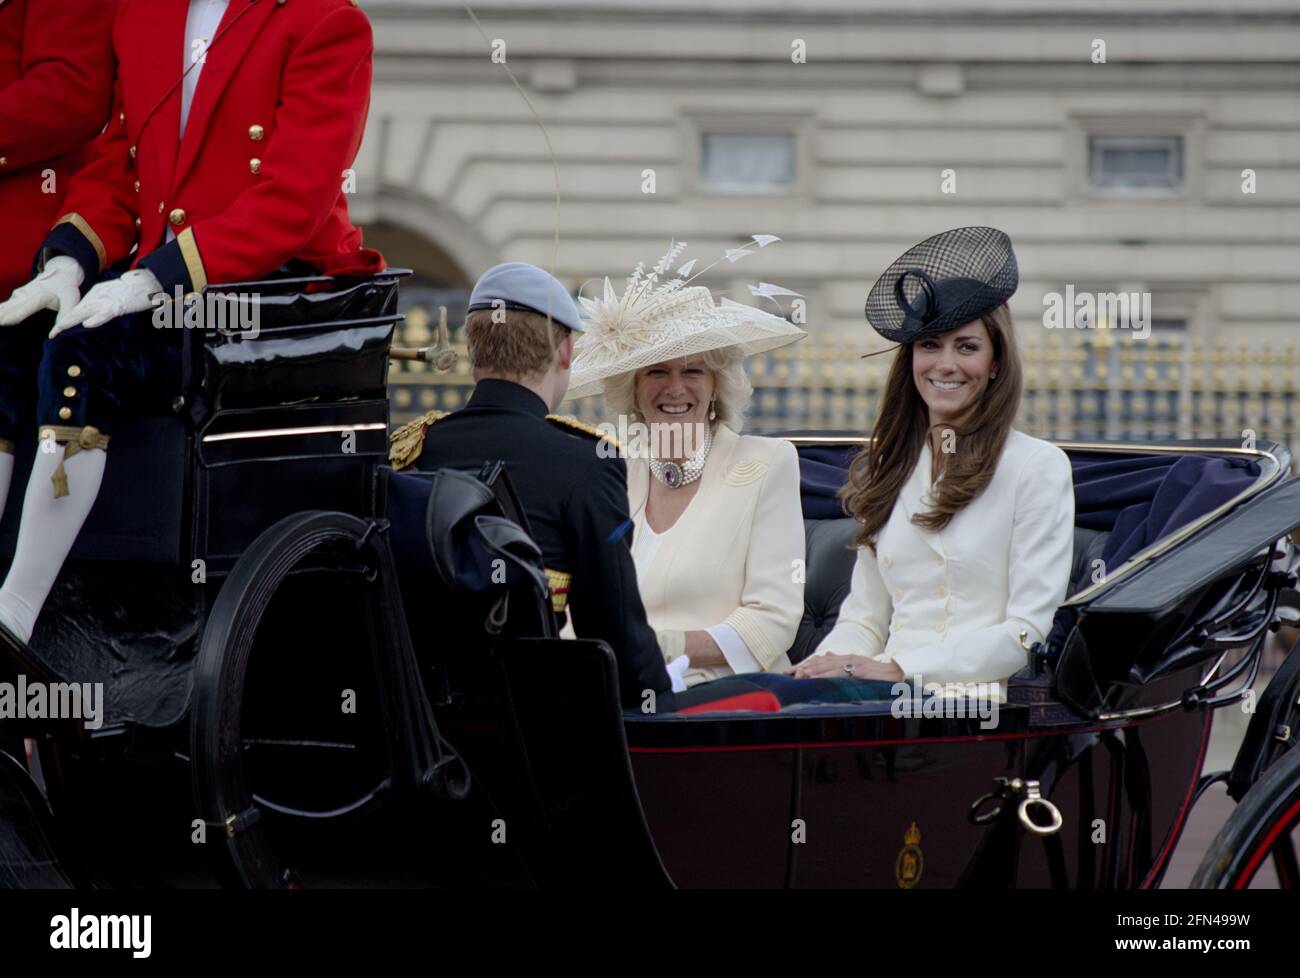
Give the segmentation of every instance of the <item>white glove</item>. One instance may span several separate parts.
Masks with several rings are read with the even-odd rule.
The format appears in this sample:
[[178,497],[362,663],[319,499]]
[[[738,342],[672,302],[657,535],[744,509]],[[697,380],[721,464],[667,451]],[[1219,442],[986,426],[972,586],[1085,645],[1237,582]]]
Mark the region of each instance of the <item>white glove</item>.
[[690,665],[690,661],[687,655],[683,654],[676,657],[665,666],[671,682],[672,692],[681,692],[687,689],[684,676]]
[[0,304],[0,327],[17,325],[43,309],[55,310],[61,315],[70,311],[79,303],[80,289],[84,276],[81,266],[71,257],[60,255],[48,260],[44,268],[32,281],[16,289],[8,300]]
[[97,283],[73,309],[60,313],[49,335],[51,339],[72,326],[80,324],[88,328],[96,328],[117,317],[149,309],[152,305],[152,297],[162,292],[162,286],[151,271],[141,268],[126,272],[119,279]]

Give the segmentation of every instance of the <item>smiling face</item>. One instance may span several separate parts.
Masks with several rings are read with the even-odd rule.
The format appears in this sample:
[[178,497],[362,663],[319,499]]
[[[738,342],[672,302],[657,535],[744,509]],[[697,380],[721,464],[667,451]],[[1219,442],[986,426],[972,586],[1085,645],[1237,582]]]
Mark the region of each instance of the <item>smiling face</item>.
[[912,352],[912,373],[914,382],[928,408],[930,425],[956,421],[977,402],[987,388],[991,374],[997,370],[992,340],[982,321],[976,320],[957,329],[915,341]]
[[638,370],[635,376],[634,398],[637,410],[647,424],[676,422],[683,424],[707,422],[710,404],[717,388],[713,373],[699,357],[667,361]]

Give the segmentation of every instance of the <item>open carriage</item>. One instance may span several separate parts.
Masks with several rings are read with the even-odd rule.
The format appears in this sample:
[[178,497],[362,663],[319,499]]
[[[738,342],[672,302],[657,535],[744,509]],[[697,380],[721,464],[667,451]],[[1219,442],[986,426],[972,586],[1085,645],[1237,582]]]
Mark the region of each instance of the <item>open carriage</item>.
[[[399,273],[359,282],[290,279],[257,284],[263,321],[258,338],[212,332],[186,337],[187,390],[171,418],[142,421],[117,437],[103,493],[32,639],[37,661],[0,663],[0,680],[104,682],[104,721],[0,720],[0,885],[380,885],[1037,886],[1123,888],[1158,886],[1192,804],[1218,779],[1239,804],[1196,876],[1197,886],[1248,886],[1268,860],[1282,885],[1299,883],[1294,846],[1300,815],[1300,654],[1293,651],[1257,703],[1233,770],[1201,777],[1214,709],[1236,707],[1256,676],[1266,635],[1294,618],[1300,490],[1286,448],[1271,444],[1062,444],[1075,466],[1079,518],[1070,593],[1047,643],[1034,648],[1001,702],[916,696],[865,704],[788,707],[776,712],[644,712],[621,708],[614,655],[602,642],[554,638],[534,546],[513,523],[513,496],[500,473],[394,474],[386,469],[386,377]],[[815,487],[833,484],[860,438],[794,435],[806,479],[807,608],[791,659],[804,657],[831,626],[850,579],[852,526]],[[500,558],[510,570],[501,584],[466,584],[470,556]]]

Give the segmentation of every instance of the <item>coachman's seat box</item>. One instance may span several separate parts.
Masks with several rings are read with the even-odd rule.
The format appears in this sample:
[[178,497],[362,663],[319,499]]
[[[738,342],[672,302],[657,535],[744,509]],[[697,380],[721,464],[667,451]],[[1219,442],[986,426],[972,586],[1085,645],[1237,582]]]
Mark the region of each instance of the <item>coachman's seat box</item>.
[[[105,732],[130,728],[135,754],[170,757],[173,747],[165,732],[186,717],[192,688],[192,667],[209,611],[229,570],[257,536],[287,515],[320,508],[367,518],[384,515],[377,480],[387,452],[386,372],[390,345],[397,322],[398,282],[407,272],[391,270],[364,280],[293,276],[286,268],[277,279],[209,287],[197,300],[209,316],[179,336],[176,393],[169,412],[120,424],[113,430],[102,489],[37,623],[31,646],[57,674],[105,684]],[[0,571],[14,553],[23,491],[37,446],[34,430],[17,448],[14,488],[0,531]],[[256,323],[257,330],[232,327]]]
[[[70,558],[188,565],[201,558],[207,575],[222,576],[260,532],[290,513],[320,508],[366,517],[376,515],[375,470],[386,460],[388,411],[386,388],[388,353],[397,322],[398,282],[407,272],[391,270],[361,281],[300,276],[211,286],[195,299],[208,316],[198,328],[185,328],[182,340],[182,371],[171,415],[124,422],[113,433],[103,487]],[[35,445],[34,433],[18,448],[13,497],[20,502]],[[13,556],[20,505],[10,505],[0,526],[0,558]]]

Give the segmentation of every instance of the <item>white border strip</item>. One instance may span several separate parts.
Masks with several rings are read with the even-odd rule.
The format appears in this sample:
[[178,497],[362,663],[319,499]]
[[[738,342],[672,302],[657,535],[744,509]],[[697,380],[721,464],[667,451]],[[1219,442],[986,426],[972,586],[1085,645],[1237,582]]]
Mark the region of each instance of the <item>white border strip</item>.
[[305,435],[325,433],[336,433],[352,431],[364,431],[387,430],[386,423],[376,422],[358,425],[313,426],[290,428],[284,428],[231,432],[207,435],[202,438],[203,443],[297,435]]

